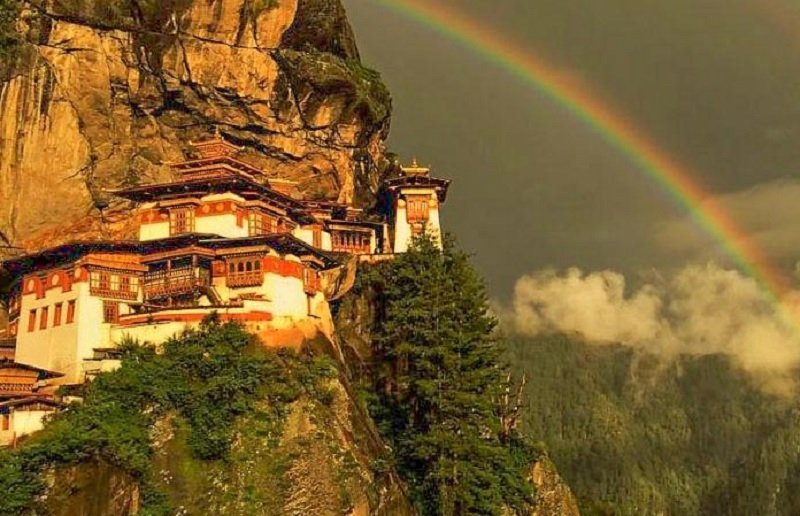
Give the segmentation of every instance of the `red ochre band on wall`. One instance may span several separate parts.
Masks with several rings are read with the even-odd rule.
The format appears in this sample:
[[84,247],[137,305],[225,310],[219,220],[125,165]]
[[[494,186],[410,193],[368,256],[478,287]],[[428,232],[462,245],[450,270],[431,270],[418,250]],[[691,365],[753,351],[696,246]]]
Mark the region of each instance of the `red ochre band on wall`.
[[[306,266],[301,263],[285,260],[281,258],[273,256],[267,256],[262,259],[262,272],[266,274],[276,274],[285,277],[290,277],[299,279],[303,279]],[[228,269],[224,260],[214,261],[213,270],[214,277],[225,277],[228,273]],[[240,257],[233,255],[229,258],[236,259]]]
[[[59,288],[65,293],[71,291],[73,284],[89,281],[89,271],[83,267],[79,267],[71,274],[65,270],[50,271],[44,279],[39,275],[29,275],[24,277],[22,284],[22,295],[36,294],[37,299],[43,299],[48,290]],[[273,256],[267,256],[262,259],[263,272],[275,274],[285,277],[291,277],[303,280],[305,267],[302,263],[286,260]],[[227,269],[223,261],[214,262],[213,273],[214,277],[223,277],[227,275]]]
[[[171,313],[159,313],[155,314],[145,314],[133,316],[122,316],[117,324],[124,326],[173,322],[196,323],[200,322],[209,315],[206,313],[193,313],[187,314]],[[273,315],[268,312],[251,312],[240,314],[227,314],[223,312],[218,312],[220,320],[226,322],[269,322],[273,320]],[[223,310],[226,308],[222,307],[219,309]]]
[[[236,214],[238,220],[242,220],[247,216],[248,210],[234,201],[218,201],[214,202],[207,202],[193,208],[186,206],[185,207],[192,210],[195,218],[199,218],[212,216],[229,215]],[[168,222],[170,208],[154,208],[156,209],[145,210],[140,213],[138,219],[140,223],[144,224],[164,222]]]

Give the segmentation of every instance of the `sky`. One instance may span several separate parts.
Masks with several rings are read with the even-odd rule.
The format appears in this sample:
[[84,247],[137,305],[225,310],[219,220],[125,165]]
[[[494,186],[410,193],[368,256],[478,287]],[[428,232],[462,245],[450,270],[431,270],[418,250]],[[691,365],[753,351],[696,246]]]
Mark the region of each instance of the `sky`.
[[[443,215],[443,223],[472,254],[494,297],[507,299],[519,279],[542,269],[614,270],[628,277],[632,288],[656,275],[711,260],[729,266],[717,243],[697,228],[677,205],[634,164],[589,127],[536,90],[469,49],[382,6],[377,0],[343,0],[365,64],[381,72],[393,96],[395,106],[389,147],[409,161],[414,156],[433,167],[434,174],[454,181]],[[800,255],[800,0],[430,0],[451,7],[496,30],[587,87],[637,125],[668,154],[687,166],[697,180],[780,268],[790,275]]]

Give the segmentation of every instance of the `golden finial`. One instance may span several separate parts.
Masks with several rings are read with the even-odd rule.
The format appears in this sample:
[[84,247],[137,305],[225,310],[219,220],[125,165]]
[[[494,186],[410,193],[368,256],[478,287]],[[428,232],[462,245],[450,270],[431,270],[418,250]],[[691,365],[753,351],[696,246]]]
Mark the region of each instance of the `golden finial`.
[[413,156],[411,166],[401,166],[402,172],[407,175],[430,175],[430,167],[420,165],[417,158]]

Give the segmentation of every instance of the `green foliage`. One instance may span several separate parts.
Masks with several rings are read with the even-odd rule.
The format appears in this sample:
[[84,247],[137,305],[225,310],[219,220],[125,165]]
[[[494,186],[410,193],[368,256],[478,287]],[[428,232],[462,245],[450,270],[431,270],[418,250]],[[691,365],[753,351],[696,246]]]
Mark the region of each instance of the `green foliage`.
[[792,401],[764,393],[725,356],[681,357],[670,363],[621,346],[593,347],[570,337],[558,335],[519,340],[511,345],[509,360],[518,372],[526,372],[528,378],[524,432],[548,443],[548,450],[563,477],[578,497],[583,515],[679,514],[684,515],[765,515],[800,514],[800,490],[797,485],[800,459],[800,419]]
[[[320,102],[329,100],[331,94],[342,96],[348,99],[348,107],[340,117],[361,116],[374,123],[378,123],[387,119],[391,112],[391,95],[383,82],[379,73],[363,66],[357,59],[346,59],[330,53],[316,51],[310,46],[301,51],[283,50],[274,54],[295,90],[302,91],[309,89],[318,94]],[[304,107],[306,112],[314,112],[313,97]]]
[[283,35],[280,47],[302,51],[327,53],[347,60],[358,59],[358,52],[352,30],[349,24],[343,4],[340,0],[297,0],[297,6],[294,21]]
[[449,239],[441,253],[428,236],[417,240],[409,252],[363,273],[360,288],[369,288],[376,293],[376,318],[373,330],[375,356],[370,409],[382,433],[394,447],[398,470],[410,485],[414,501],[422,513],[436,515],[501,514],[504,504],[523,511],[532,494],[522,472],[531,462],[517,461],[529,450],[516,439],[513,446],[501,439],[497,400],[506,380],[499,362],[502,347],[490,337],[496,324],[488,312],[485,287],[463,252],[458,251]]
[[55,0],[52,7],[55,12],[84,19],[91,23],[98,23],[108,26],[124,28],[143,28],[154,31],[162,30],[173,14],[178,15],[191,6],[191,0]]
[[0,0],[0,64],[10,61],[14,55],[22,39],[15,29],[16,22],[19,15],[20,3],[18,0]]
[[[177,414],[187,427],[186,441],[192,456],[200,461],[225,458],[229,454],[236,418],[246,413],[261,412],[270,422],[283,417],[284,406],[304,393],[321,393],[336,370],[329,358],[302,358],[287,352],[271,353],[254,344],[253,337],[237,324],[221,324],[213,317],[205,321],[197,331],[188,331],[166,343],[162,352],[130,342],[123,343],[124,357],[121,368],[112,373],[101,375],[87,387],[83,403],[73,405],[50,421],[42,432],[36,434],[17,450],[0,453],[0,514],[17,514],[36,507],[36,498],[45,488],[40,474],[47,468],[73,465],[92,460],[104,460],[128,472],[141,483],[145,514],[167,514],[169,508],[165,497],[154,488],[150,431],[157,420],[169,414]],[[267,404],[256,412],[255,403]]]

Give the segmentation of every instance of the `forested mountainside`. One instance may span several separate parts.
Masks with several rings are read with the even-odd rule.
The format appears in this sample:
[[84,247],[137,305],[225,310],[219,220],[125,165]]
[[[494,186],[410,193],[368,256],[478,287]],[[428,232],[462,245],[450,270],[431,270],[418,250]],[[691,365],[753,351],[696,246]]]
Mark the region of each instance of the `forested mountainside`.
[[614,515],[669,514],[678,515],[783,515],[800,513],[800,411],[795,401],[764,393],[724,355],[682,357],[671,364],[622,346],[591,346],[576,337],[555,335],[535,338],[519,338],[511,344],[510,361],[518,371],[527,373],[524,432],[545,442],[564,477],[578,497],[583,514]]

